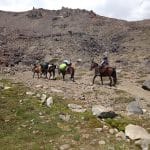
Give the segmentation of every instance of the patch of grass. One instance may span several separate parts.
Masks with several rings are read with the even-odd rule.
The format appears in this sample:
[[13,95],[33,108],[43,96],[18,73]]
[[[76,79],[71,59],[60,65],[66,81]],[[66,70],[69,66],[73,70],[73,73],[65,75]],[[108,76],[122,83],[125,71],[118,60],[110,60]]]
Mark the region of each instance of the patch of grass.
[[120,131],[124,131],[126,126],[129,124],[132,124],[141,126],[146,129],[146,127],[147,129],[150,123],[150,121],[147,121],[150,119],[142,117],[140,118],[137,116],[129,116],[131,117],[122,116],[118,117],[120,118],[110,119],[111,118],[105,119],[105,122],[109,124],[112,128],[116,128]]
[[115,92],[117,96],[117,97],[114,98],[115,105],[116,104],[123,103],[128,103],[134,100],[134,97],[133,97],[128,93],[122,90],[115,90]]
[[134,98],[133,97],[119,96],[117,97],[115,97],[115,104],[124,103],[128,103],[134,101]]
[[75,134],[73,139],[76,141],[80,141],[80,134]]
[[126,126],[130,123],[130,121],[124,118],[115,119],[111,119],[109,118],[105,120],[107,124],[108,123],[112,128],[115,128],[119,130],[120,131],[124,131]]

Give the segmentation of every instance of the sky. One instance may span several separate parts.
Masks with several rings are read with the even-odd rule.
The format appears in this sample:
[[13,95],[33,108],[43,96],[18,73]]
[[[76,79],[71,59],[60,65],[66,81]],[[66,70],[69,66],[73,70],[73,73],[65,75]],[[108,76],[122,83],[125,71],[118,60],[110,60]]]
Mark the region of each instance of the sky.
[[61,9],[62,7],[66,7],[74,9],[78,8],[81,9],[92,10],[97,14],[103,16],[120,19],[130,21],[134,21],[146,19],[150,19],[150,0],[0,0],[0,10],[10,11],[14,11],[17,12],[30,10],[34,7],[33,6],[36,8],[42,8],[46,9],[53,10]]

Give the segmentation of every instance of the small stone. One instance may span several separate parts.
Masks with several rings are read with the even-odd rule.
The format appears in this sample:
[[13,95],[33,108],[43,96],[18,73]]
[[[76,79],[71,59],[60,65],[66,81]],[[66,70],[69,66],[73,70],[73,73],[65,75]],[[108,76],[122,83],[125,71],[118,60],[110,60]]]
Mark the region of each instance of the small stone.
[[58,149],[62,150],[66,150],[70,148],[70,145],[69,144],[65,144],[59,147],[61,148]]
[[26,92],[26,95],[34,95],[34,93],[30,91]]
[[38,88],[42,88],[44,86],[40,85],[37,85],[34,87]]
[[104,125],[103,128],[103,130],[108,130],[110,128],[108,126]]
[[42,114],[42,112],[39,112],[40,117]]
[[98,142],[101,146],[102,145],[106,144],[106,142],[102,140]]
[[95,131],[100,132],[104,130],[101,128],[95,128]]
[[46,100],[46,103],[47,107],[51,107],[51,106],[53,103],[53,99],[54,98],[50,97]]
[[25,124],[21,125],[21,127],[26,128],[27,126],[28,125],[23,125]]
[[70,115],[64,115],[60,114],[59,116],[61,120],[62,119],[64,121],[68,122],[70,119]]
[[114,129],[109,129],[109,133],[112,134],[116,133],[115,132]]
[[82,137],[86,139],[87,139],[91,136],[88,134],[83,134]]
[[116,138],[120,137],[121,139],[126,140],[126,137],[124,132],[122,131],[120,131],[120,132],[116,134]]
[[45,103],[47,95],[46,97],[46,94],[42,94],[41,98],[41,102],[42,104]]
[[7,86],[3,88],[6,90],[12,88]]
[[37,98],[40,98],[41,96],[38,92],[36,95]]

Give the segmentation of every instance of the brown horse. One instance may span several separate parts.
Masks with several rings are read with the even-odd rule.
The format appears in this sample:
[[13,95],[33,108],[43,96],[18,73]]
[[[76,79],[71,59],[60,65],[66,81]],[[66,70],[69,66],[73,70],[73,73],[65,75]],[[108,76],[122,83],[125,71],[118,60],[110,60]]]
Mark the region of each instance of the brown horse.
[[42,70],[41,65],[35,64],[34,65],[34,66],[32,70],[33,72],[33,79],[35,76],[35,72],[37,75],[39,79],[42,73]]
[[71,64],[69,65],[68,66],[65,70],[58,69],[58,73],[60,74],[61,73],[63,77],[63,80],[65,80],[65,76],[66,74],[70,74],[71,75],[70,79],[74,82],[75,80],[74,79],[74,75],[75,71],[74,67],[71,66]]
[[103,81],[102,77],[103,77],[108,76],[110,81],[110,86],[112,86],[112,78],[114,83],[113,85],[115,86],[117,81],[116,70],[115,68],[111,67],[107,66],[109,67],[103,67],[98,65],[96,62],[92,61],[90,70],[95,69],[95,74],[93,78],[93,85],[95,80],[95,79],[98,75],[99,76],[101,77],[101,82],[103,86]]

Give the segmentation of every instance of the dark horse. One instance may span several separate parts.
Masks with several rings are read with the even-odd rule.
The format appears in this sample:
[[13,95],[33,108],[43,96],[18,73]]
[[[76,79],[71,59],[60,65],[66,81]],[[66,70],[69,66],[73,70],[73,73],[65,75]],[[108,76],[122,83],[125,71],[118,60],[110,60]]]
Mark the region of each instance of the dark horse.
[[112,86],[112,80],[113,78],[114,86],[115,86],[117,81],[116,70],[115,68],[111,67],[107,66],[109,67],[103,67],[98,65],[96,62],[92,61],[90,70],[95,69],[95,74],[93,78],[93,85],[94,83],[95,79],[98,75],[99,76],[101,77],[101,82],[103,86],[103,81],[102,77],[107,76],[109,77],[110,82],[110,86]]
[[71,75],[70,79],[74,82],[74,75],[75,71],[74,67],[73,67],[70,65],[72,64],[68,65],[68,67],[64,70],[59,69],[59,75],[61,73],[63,77],[63,80],[65,80],[65,76],[66,74],[70,74]]
[[47,71],[49,74],[49,78],[50,80],[52,75],[53,79],[55,79],[55,69],[57,68],[56,65],[52,64],[48,66],[48,70]]

